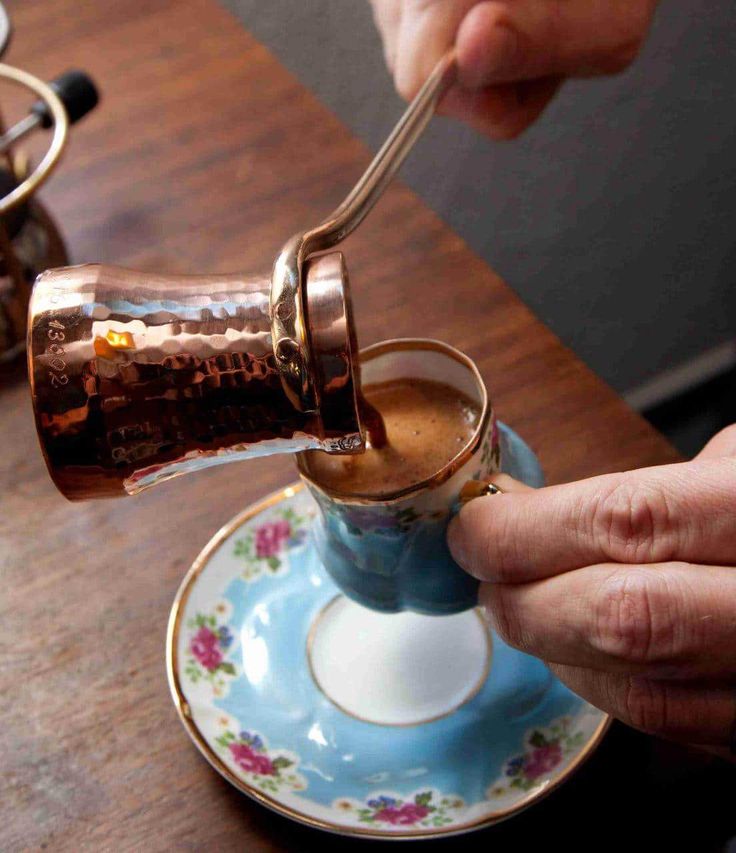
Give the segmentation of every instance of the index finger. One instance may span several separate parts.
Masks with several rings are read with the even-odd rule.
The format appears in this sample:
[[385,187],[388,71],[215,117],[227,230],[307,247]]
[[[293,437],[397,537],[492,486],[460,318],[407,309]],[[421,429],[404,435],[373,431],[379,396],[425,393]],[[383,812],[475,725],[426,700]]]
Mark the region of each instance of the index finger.
[[524,582],[599,563],[614,562],[637,564],[678,560],[736,566],[736,459],[732,458],[708,459],[603,476],[529,492],[499,494],[471,501],[450,524],[448,542],[455,560],[478,579],[505,582]]

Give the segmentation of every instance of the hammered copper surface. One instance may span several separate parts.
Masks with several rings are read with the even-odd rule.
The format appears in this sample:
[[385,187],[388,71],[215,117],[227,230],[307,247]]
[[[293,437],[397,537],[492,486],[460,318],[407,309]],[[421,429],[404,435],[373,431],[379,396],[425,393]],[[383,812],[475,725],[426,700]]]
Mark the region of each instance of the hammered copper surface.
[[307,305],[313,304],[312,343],[318,411],[304,414],[292,405],[284,391],[273,353],[268,280],[238,276],[171,277],[137,273],[110,266],[90,265],[47,271],[36,283],[30,309],[29,366],[38,432],[51,475],[61,491],[72,499],[130,494],[177,475],[211,465],[276,453],[318,448],[347,453],[362,446],[353,372],[354,335],[349,307],[348,277],[340,254],[316,258],[307,269]]

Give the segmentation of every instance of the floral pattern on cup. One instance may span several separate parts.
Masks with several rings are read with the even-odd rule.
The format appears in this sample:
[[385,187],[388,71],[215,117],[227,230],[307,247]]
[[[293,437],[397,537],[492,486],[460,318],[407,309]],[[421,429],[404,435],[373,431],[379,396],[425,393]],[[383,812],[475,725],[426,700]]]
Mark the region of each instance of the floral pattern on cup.
[[333,802],[333,808],[343,813],[350,813],[361,823],[380,825],[384,828],[418,826],[431,828],[444,826],[453,823],[459,816],[465,805],[459,797],[443,796],[432,790],[425,790],[405,798],[394,795],[382,794],[373,794],[363,803],[347,798],[339,799]]
[[192,684],[196,684],[202,681],[208,681],[212,686],[214,695],[219,696],[224,692],[228,679],[237,676],[237,669],[232,662],[225,659],[227,653],[233,642],[233,635],[225,621],[219,621],[216,615],[198,612],[187,624],[190,634],[186,648],[188,654],[183,671]]
[[351,536],[362,536],[368,533],[388,537],[400,536],[409,532],[416,522],[427,521],[438,521],[450,516],[449,510],[440,509],[428,512],[418,512],[411,506],[388,508],[382,505],[378,507],[358,505],[348,503],[342,504],[336,501],[332,501],[317,493],[315,495],[323,512],[328,516],[342,522]]
[[370,532],[380,535],[390,536],[403,534],[408,531],[413,523],[421,518],[412,507],[407,507],[390,512],[377,512],[371,507],[354,506],[346,505],[337,511],[350,533],[357,536]]
[[292,507],[288,506],[270,515],[268,519],[245,529],[244,535],[235,541],[234,556],[243,560],[245,564],[242,573],[242,578],[251,583],[266,574],[274,575],[285,573],[288,569],[288,562],[284,559],[287,551],[305,544],[308,538],[308,523],[312,517],[298,515]]
[[500,469],[500,459],[501,455],[499,430],[497,420],[493,416],[491,427],[486,437],[482,447],[480,460],[482,468],[481,476],[486,476]]
[[265,792],[275,794],[285,789],[300,791],[306,788],[306,781],[296,770],[299,760],[294,754],[283,750],[269,750],[263,736],[257,733],[243,730],[236,734],[232,729],[226,727],[222,734],[215,739],[216,743],[237,768],[238,774],[245,777],[249,782]]
[[549,779],[549,774],[585,743],[585,734],[581,731],[573,731],[570,718],[563,717],[553,722],[549,727],[534,730],[528,735],[524,752],[514,756],[506,762],[503,779],[491,786],[487,791],[487,797],[492,798],[504,796],[514,789],[528,791]]

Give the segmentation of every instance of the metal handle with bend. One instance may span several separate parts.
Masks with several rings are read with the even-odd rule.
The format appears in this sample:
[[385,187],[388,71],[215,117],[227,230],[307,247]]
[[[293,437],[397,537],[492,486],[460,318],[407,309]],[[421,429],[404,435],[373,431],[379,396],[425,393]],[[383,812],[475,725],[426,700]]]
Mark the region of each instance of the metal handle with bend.
[[294,236],[285,243],[275,262],[272,279],[271,306],[274,337],[274,352],[280,369],[284,389],[294,405],[301,411],[314,411],[319,404],[307,365],[309,361],[309,347],[302,296],[303,266],[309,256],[333,248],[355,230],[371,210],[427,125],[435,110],[455,79],[456,67],[454,51],[450,51],[438,63],[360,179],[342,203],[317,227]]

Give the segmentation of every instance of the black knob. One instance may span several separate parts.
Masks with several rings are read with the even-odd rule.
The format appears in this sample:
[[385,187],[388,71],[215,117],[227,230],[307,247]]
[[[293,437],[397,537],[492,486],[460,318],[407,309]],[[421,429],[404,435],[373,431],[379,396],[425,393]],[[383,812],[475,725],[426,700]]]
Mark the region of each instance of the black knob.
[[[69,70],[55,78],[49,85],[59,97],[65,107],[70,123],[74,123],[91,111],[97,104],[99,100],[98,91],[93,81],[85,72],[78,70]],[[42,127],[47,128],[53,124],[51,112],[44,101],[39,100],[31,107],[31,112],[39,116]]]

